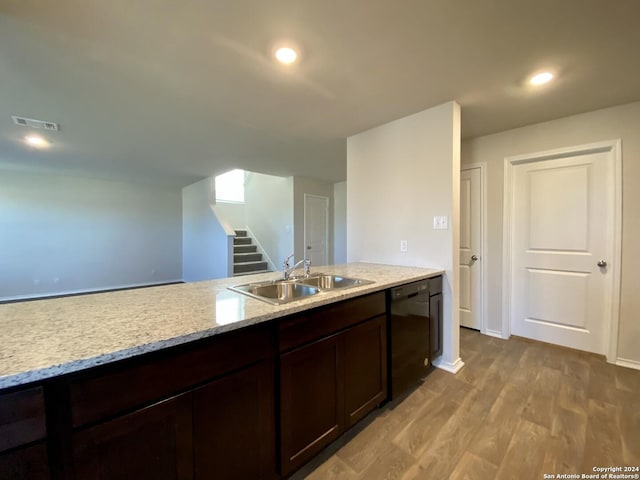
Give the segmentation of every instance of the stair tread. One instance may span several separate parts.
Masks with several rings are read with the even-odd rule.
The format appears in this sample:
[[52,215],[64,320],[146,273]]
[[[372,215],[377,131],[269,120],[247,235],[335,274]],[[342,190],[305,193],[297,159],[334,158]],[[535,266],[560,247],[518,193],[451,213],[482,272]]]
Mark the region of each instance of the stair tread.
[[242,262],[238,262],[234,261],[233,264],[236,265],[242,265],[261,264],[266,264],[267,262],[263,260],[252,260],[250,261]]

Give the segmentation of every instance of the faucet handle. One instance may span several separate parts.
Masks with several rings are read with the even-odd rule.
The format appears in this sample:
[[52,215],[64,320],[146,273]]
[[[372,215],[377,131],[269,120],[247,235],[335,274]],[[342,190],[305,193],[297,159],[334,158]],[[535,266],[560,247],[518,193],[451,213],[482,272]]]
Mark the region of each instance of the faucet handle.
[[311,259],[304,259],[304,272],[305,276],[309,276],[310,274]]

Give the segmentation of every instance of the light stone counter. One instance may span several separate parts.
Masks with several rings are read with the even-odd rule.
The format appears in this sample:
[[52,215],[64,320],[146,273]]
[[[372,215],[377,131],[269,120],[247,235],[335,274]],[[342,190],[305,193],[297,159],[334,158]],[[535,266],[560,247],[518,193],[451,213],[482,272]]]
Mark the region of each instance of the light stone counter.
[[309,298],[276,306],[227,290],[227,286],[279,278],[277,272],[216,280],[22,302],[0,305],[0,389],[41,380],[177,345],[281,317],[308,309],[441,274],[442,270],[360,263],[312,268],[312,272],[331,273],[374,281],[374,284],[319,294]]

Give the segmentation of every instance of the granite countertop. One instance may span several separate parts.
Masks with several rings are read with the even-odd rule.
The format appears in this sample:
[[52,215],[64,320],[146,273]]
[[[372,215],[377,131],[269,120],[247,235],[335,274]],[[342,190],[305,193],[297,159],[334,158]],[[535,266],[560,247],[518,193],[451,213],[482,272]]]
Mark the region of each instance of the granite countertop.
[[224,279],[22,302],[0,305],[0,389],[11,387],[70,373],[252,325],[323,305],[441,274],[443,270],[361,263],[319,267],[311,273],[323,272],[375,281],[375,283],[347,289],[327,292],[305,299],[278,306],[269,304],[229,290],[227,286],[279,278],[277,272]]

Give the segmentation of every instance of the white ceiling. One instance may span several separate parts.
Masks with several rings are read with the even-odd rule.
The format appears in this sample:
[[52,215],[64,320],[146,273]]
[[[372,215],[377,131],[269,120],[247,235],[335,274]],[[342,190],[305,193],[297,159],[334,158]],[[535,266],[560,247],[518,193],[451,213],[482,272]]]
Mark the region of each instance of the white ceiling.
[[[180,185],[235,167],[271,174],[310,176],[336,182],[345,179],[346,136],[454,99],[462,106],[463,137],[472,137],[640,99],[640,0],[158,0],[0,0],[0,167],[30,171],[47,171]],[[53,143],[46,152],[26,148],[21,140],[28,130],[11,124],[11,114],[60,123],[61,131],[46,134]],[[301,63],[290,69],[274,64],[269,55],[273,43],[292,38],[303,48]],[[546,67],[558,71],[557,82],[535,92],[522,86],[529,73]]]

